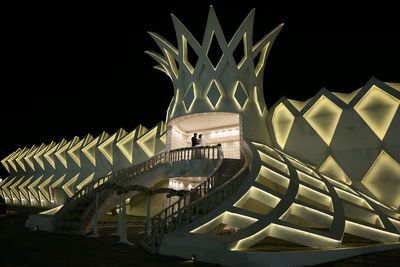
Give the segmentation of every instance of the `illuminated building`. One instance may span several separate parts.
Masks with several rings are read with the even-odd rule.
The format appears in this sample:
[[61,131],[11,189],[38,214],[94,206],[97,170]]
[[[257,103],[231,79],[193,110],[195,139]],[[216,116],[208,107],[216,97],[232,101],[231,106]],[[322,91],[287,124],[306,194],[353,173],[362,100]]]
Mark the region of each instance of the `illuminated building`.
[[[41,230],[86,233],[91,231],[98,218],[119,204],[121,199],[113,192],[101,194],[99,207],[94,206],[97,186],[114,181],[127,185],[138,184],[153,188],[164,186],[192,189],[190,193],[164,206],[162,197],[153,196],[152,219],[144,245],[149,249],[160,253],[228,265],[255,265],[267,261],[271,264],[315,264],[360,254],[399,246],[400,220],[398,191],[400,184],[398,147],[399,85],[372,79],[361,89],[349,94],[332,93],[323,88],[313,99],[303,102],[283,98],[268,111],[264,98],[262,81],[265,62],[275,39],[283,25],[278,26],[258,42],[253,41],[254,10],[250,12],[230,41],[226,40],[214,11],[210,8],[205,34],[201,45],[176,17],[172,17],[178,41],[176,48],[158,34],[150,33],[162,53],[147,52],[158,64],[155,68],[163,72],[171,78],[174,88],[174,96],[167,111],[166,120],[149,129],[139,126],[129,133],[122,129],[112,134],[104,133],[97,137],[90,136],[17,150],[1,161],[11,175],[1,182],[1,193],[8,203],[54,207],[52,211],[33,216],[27,221],[27,226],[39,225]],[[129,213],[144,216],[146,196],[131,191],[125,197],[129,202]],[[190,149],[190,138],[194,132],[204,134],[204,148]],[[220,57],[213,61],[209,56],[209,51],[214,45],[220,50]],[[234,56],[236,49],[242,49],[240,58]],[[213,146],[219,142],[222,146],[222,155],[220,149]]]

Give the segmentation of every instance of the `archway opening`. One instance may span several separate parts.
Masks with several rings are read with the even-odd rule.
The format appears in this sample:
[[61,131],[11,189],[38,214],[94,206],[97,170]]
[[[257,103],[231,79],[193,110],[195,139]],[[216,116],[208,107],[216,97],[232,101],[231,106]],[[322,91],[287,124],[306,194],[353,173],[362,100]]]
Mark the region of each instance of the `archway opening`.
[[240,159],[240,149],[242,138],[242,131],[240,117],[239,113],[217,112],[212,112],[208,113],[204,113],[192,114],[180,117],[173,120],[168,123],[167,142],[167,148],[169,150],[192,146],[191,139],[194,133],[196,133],[198,137],[202,133],[202,138],[201,146],[208,146],[221,144],[224,155],[224,158],[236,159]]

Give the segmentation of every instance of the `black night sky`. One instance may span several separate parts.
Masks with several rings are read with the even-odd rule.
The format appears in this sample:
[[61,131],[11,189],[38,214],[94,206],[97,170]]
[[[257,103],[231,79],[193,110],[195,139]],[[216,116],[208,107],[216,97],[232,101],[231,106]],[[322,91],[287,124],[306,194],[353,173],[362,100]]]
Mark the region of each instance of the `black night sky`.
[[[202,39],[209,5],[213,4],[228,41],[252,7],[256,8],[254,40],[258,40],[280,23],[286,23],[272,48],[265,71],[264,90],[268,107],[282,96],[300,100],[308,99],[324,86],[330,91],[349,92],[363,86],[372,75],[383,81],[400,82],[400,14],[395,2],[391,5],[382,1],[366,1],[351,5],[334,2],[316,5],[300,1],[296,4],[265,1],[256,2],[248,1],[230,1],[229,7],[217,1],[165,1],[161,3],[154,1],[138,4],[134,0],[125,5],[112,2],[87,4],[54,1],[58,4],[23,3],[12,6],[0,6],[0,93],[1,125],[0,158],[2,159],[19,147],[38,145],[76,136],[82,137],[89,132],[96,136],[103,130],[111,133],[121,127],[129,131],[139,124],[150,127],[164,119],[169,102],[173,95],[172,84],[166,75],[152,68],[155,62],[143,52],[150,49],[158,52],[158,48],[146,31],[155,31],[175,45],[176,41],[170,13],[174,13],[187,27],[198,40]],[[6,173],[2,168],[0,177],[5,178]]]

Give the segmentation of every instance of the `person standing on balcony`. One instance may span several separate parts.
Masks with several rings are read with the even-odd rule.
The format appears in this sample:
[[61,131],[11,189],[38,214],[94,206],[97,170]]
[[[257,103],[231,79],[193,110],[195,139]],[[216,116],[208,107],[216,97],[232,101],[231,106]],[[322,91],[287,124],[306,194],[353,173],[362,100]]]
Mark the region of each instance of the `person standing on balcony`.
[[197,141],[197,145],[199,146],[203,146],[202,134],[199,134]]
[[197,133],[194,133],[192,138],[191,139],[192,147],[194,147],[198,144]]

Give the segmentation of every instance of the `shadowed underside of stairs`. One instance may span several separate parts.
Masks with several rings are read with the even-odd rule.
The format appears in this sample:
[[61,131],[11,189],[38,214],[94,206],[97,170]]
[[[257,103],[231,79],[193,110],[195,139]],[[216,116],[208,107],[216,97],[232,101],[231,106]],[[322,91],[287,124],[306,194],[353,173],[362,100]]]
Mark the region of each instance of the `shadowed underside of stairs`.
[[[111,189],[100,190],[96,190],[97,187],[107,184],[112,183],[124,186],[137,184],[149,187],[164,179],[178,176],[186,169],[186,175],[191,172],[202,172],[200,176],[208,176],[205,182],[209,189],[219,186],[240,169],[241,161],[232,159],[223,159],[223,154],[220,146],[213,146],[211,147],[200,147],[179,149],[161,153],[155,156],[147,161],[105,177],[89,184],[79,191],[70,199],[65,204],[61,209],[54,217],[54,226],[56,232],[60,232],[72,234],[85,234],[89,232],[96,219],[112,209],[121,202],[122,199],[127,199],[138,193],[133,191],[121,196]],[[96,193],[98,198],[98,204],[96,209]],[[202,189],[203,193],[209,193]]]

